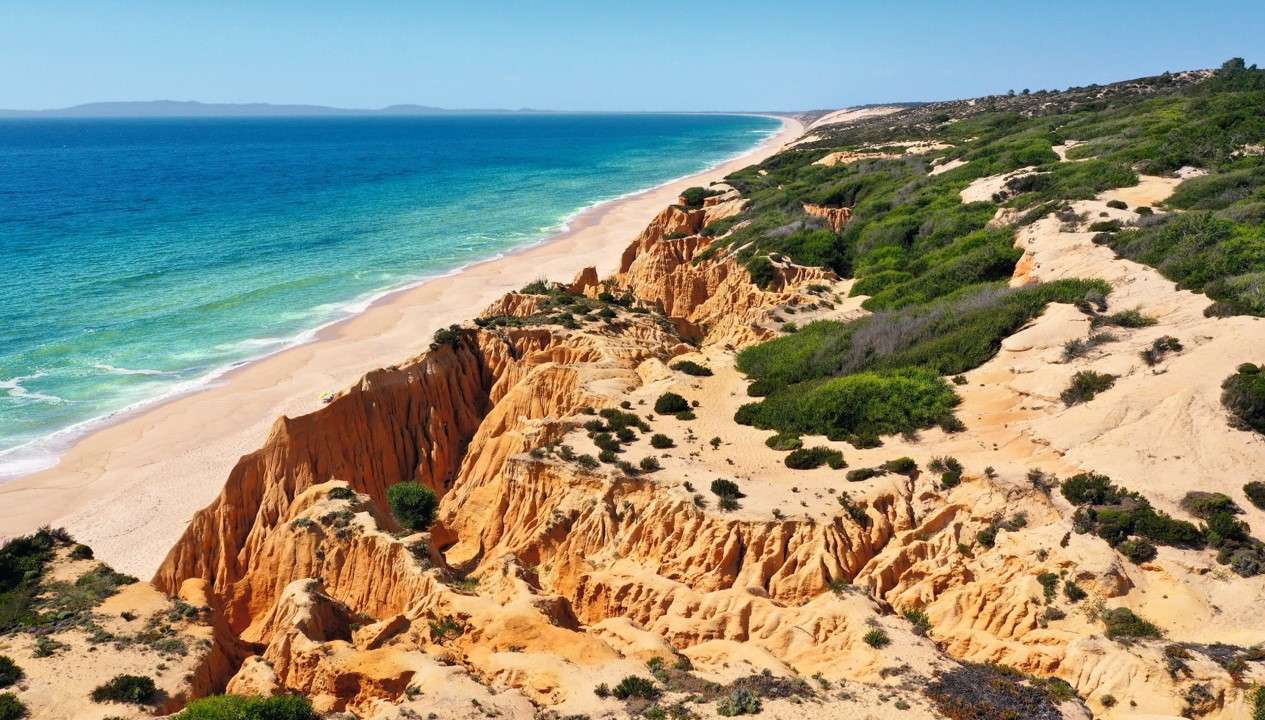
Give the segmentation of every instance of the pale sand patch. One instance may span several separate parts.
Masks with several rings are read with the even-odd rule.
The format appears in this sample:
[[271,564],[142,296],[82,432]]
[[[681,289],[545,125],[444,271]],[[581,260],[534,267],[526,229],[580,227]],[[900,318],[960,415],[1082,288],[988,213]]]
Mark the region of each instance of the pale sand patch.
[[966,165],[968,161],[961,158],[958,158],[936,165],[928,172],[928,176],[933,176],[948,172],[962,166]]
[[852,122],[870,117],[886,115],[898,112],[904,108],[893,106],[884,106],[882,107],[854,108],[845,108],[827,114],[815,121],[808,127],[809,132],[825,126]]
[[1035,166],[1029,166],[1006,173],[979,178],[973,181],[959,193],[963,203],[991,201],[994,195],[1002,190],[1010,179],[1030,174],[1035,171]]
[[385,297],[366,312],[324,330],[316,341],[278,354],[229,374],[217,386],[149,409],[89,435],[66,452],[57,467],[0,485],[0,538],[31,531],[42,525],[65,526],[81,541],[93,546],[98,557],[124,572],[144,577],[152,574],[193,513],[213,500],[239,457],[261,446],[275,420],[281,415],[296,416],[318,409],[320,394],[349,386],[367,371],[402,361],[425,350],[435,329],[470,318],[506,292],[541,277],[569,281],[580,269],[593,264],[602,276],[615,270],[622,250],[660,210],[690,185],[704,184],[774,154],[804,131],[800,122],[782,117],[783,129],[753,151],[710,170],[588,211],[576,219],[569,230],[546,243],[503,258],[474,265],[463,272]]

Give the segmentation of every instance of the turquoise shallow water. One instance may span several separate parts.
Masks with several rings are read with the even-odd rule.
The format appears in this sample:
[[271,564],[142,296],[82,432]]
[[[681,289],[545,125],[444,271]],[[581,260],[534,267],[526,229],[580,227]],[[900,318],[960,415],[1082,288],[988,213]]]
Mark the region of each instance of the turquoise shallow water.
[[380,293],[545,239],[583,208],[703,169],[749,149],[778,128],[777,120],[751,116],[621,115],[469,115],[414,118],[0,121],[0,478],[47,467],[72,439],[125,409],[204,385],[229,368],[309,339],[316,328],[362,310]]

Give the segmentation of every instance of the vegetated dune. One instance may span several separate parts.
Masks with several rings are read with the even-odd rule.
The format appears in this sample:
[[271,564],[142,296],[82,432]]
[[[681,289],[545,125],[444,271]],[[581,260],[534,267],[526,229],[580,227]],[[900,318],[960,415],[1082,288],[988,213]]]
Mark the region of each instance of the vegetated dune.
[[[666,208],[629,245],[612,277],[588,269],[569,283],[537,283],[503,297],[470,323],[442,331],[417,359],[371,373],[310,416],[279,419],[264,447],[240,460],[217,500],[196,515],[152,581],[157,590],[204,607],[204,647],[177,696],[303,693],[317,710],[366,717],[706,717],[762,712],[769,717],[978,718],[1243,718],[1252,714],[1265,656],[1257,541],[1234,535],[1208,503],[1260,528],[1265,515],[1241,490],[1265,464],[1265,439],[1229,424],[1220,385],[1241,363],[1265,360],[1265,318],[1208,316],[1212,301],[1111,250],[1180,212],[1164,206],[1190,172],[1145,173],[1048,204],[1025,203],[1048,182],[1096,159],[1045,136],[1004,162],[951,135],[927,152],[810,168],[844,187],[788,199],[775,162]],[[828,402],[822,390],[868,373],[879,388],[906,356],[952,365],[953,413],[871,438],[863,427],[839,430],[862,410],[834,407],[823,433],[777,428]],[[969,265],[933,246],[904,266],[890,249],[838,262],[814,244],[830,236],[865,245],[861,226],[904,211],[885,196],[879,216],[845,185],[864,173],[890,172],[918,181],[892,194],[907,201],[929,186],[936,218],[960,218]],[[888,145],[894,127],[923,143],[928,121],[944,127],[991,118],[972,101],[841,120],[830,153]],[[1212,76],[1200,73],[1012,101],[1034,116],[1189,87]],[[998,336],[994,348],[952,325],[1071,278],[1086,281],[1076,302],[1045,302],[1013,323],[993,317],[972,327]],[[402,529],[388,507],[388,488],[415,481],[439,495],[437,519],[425,533]],[[753,399],[783,409],[755,423],[739,423]],[[751,350],[775,346],[775,367],[761,366]],[[887,398],[882,422],[897,423],[901,398]],[[938,224],[921,219],[904,226],[934,237]],[[925,349],[946,338],[955,343],[940,357]]]

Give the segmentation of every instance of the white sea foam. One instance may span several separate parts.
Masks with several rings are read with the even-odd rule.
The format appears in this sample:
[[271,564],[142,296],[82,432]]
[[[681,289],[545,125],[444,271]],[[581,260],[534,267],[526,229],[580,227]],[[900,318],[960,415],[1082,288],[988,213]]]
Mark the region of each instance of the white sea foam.
[[143,368],[139,369],[132,369],[114,366],[109,364],[99,363],[93,366],[94,368],[115,374],[126,375],[151,376],[177,376],[179,373],[172,371],[167,371],[148,369]]
[[7,399],[23,402],[45,402],[55,404],[61,404],[69,401],[61,397],[30,390],[21,384],[25,381],[34,380],[45,376],[45,372],[41,370],[29,375],[19,376],[6,380],[0,380],[0,391],[4,391]]

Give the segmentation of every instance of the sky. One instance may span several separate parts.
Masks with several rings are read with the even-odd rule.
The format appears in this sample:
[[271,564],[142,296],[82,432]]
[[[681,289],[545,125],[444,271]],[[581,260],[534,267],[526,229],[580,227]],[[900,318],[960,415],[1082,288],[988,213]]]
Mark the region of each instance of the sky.
[[0,0],[0,109],[48,109],[95,101],[150,100],[298,103],[364,108],[409,103],[455,108],[530,108],[564,110],[804,110],[893,101],[935,100],[1100,83],[1181,69],[1215,66],[1235,55],[1265,66],[1265,1],[1034,2],[995,0],[853,2],[798,0],[649,1],[559,0],[409,2],[293,0]]

